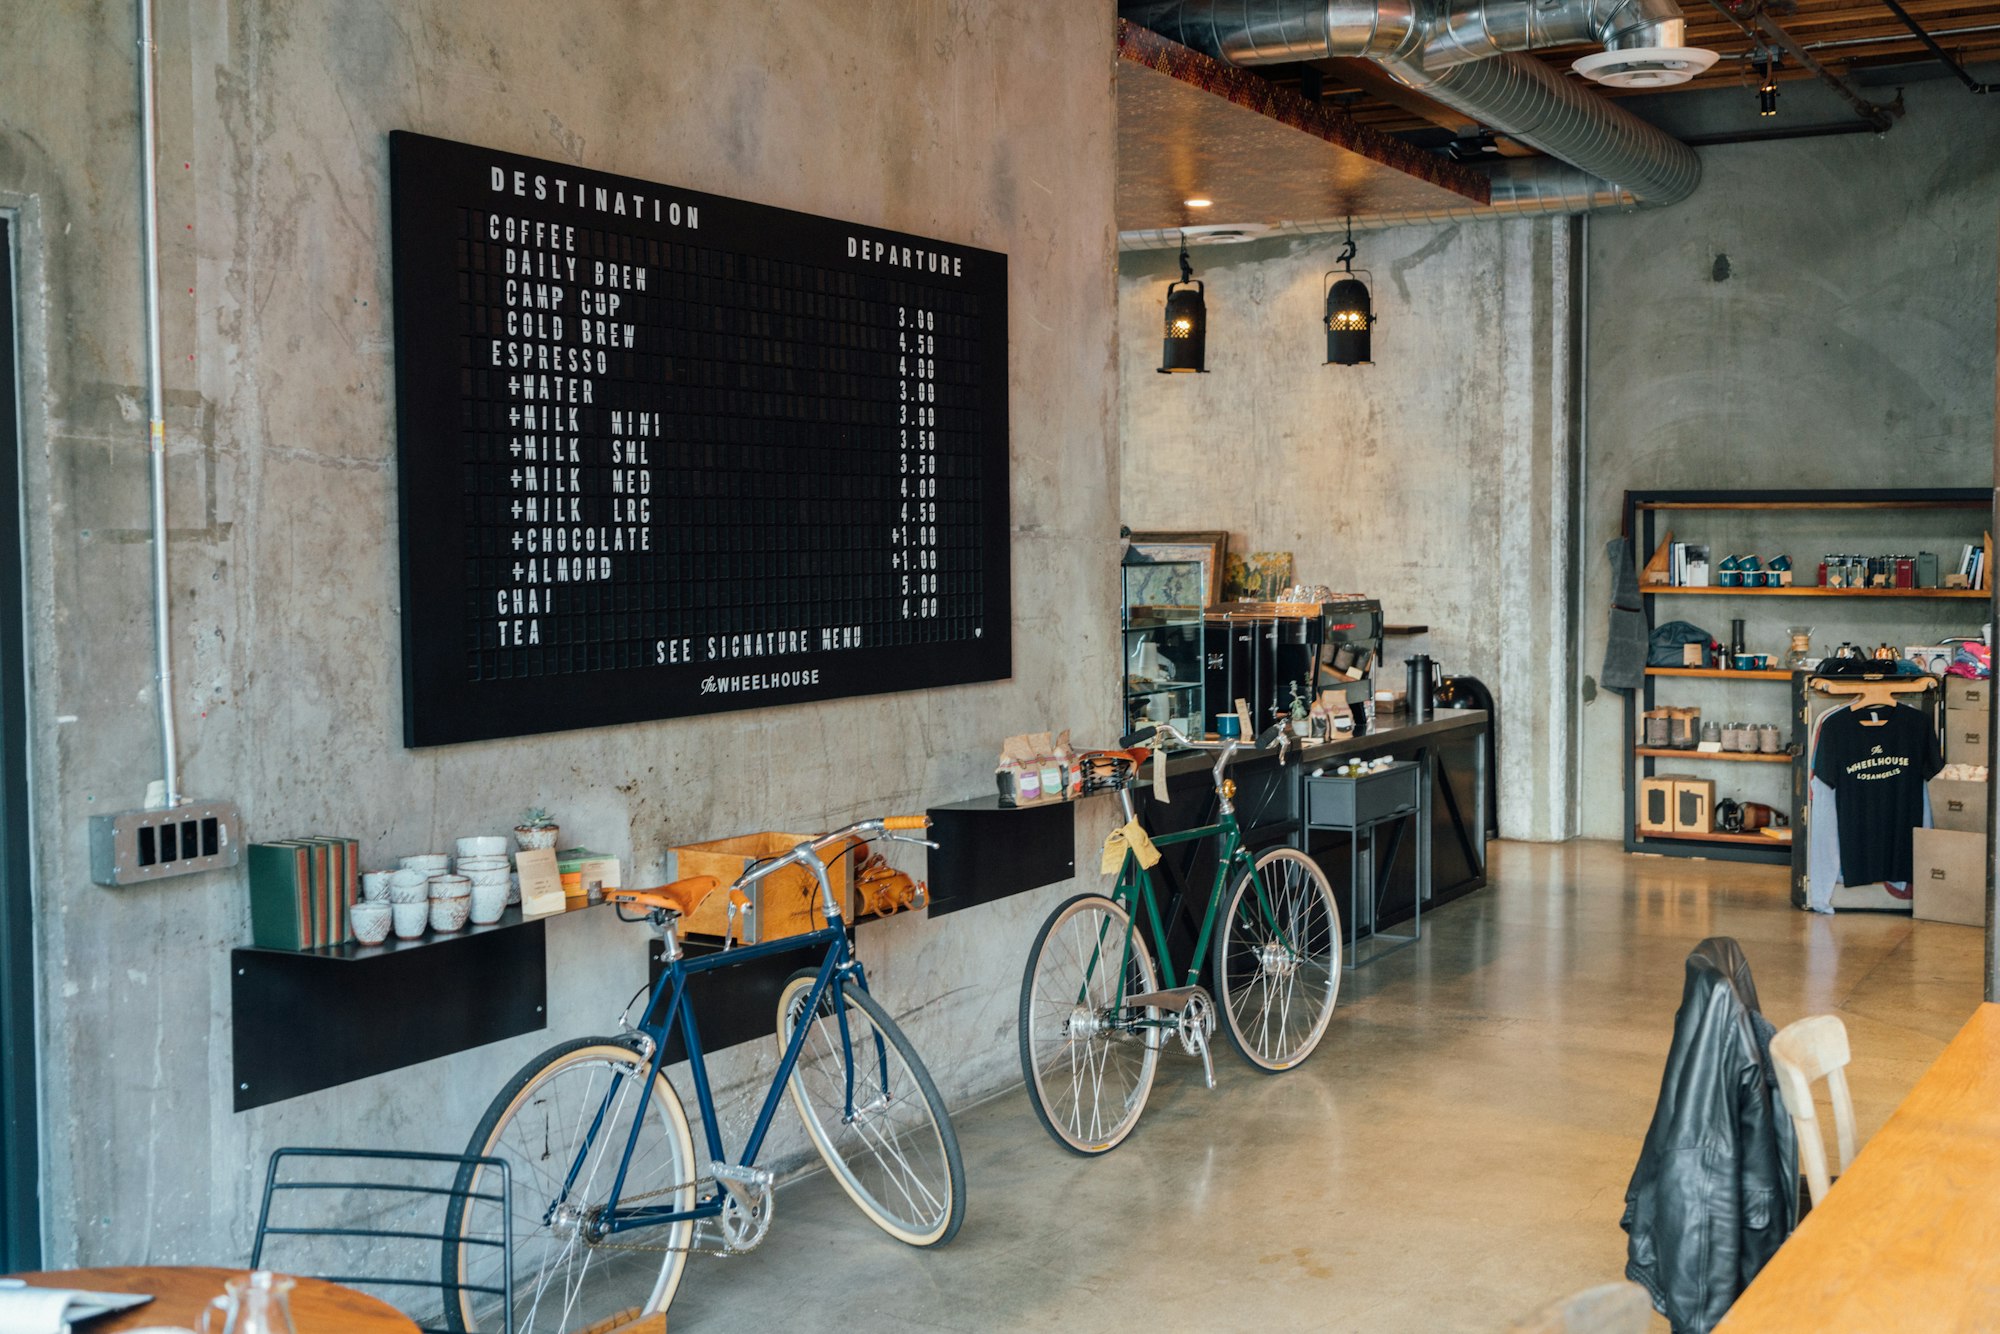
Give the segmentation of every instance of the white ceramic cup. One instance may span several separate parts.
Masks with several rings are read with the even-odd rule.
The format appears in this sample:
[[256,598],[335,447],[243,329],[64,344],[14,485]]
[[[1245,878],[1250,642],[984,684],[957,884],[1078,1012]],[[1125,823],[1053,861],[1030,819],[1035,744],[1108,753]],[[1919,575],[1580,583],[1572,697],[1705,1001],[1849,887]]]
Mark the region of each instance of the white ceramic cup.
[[473,836],[456,839],[456,854],[461,858],[488,856],[504,856],[508,850],[508,839],[504,836]]
[[465,874],[471,886],[476,888],[483,884],[506,886],[512,877],[512,873],[504,867],[487,870],[475,870]]
[[404,869],[392,874],[388,888],[388,895],[391,903],[416,903],[428,900],[428,877],[423,871]]
[[412,902],[396,902],[391,905],[395,934],[401,939],[416,939],[424,934],[429,920],[430,908],[428,900]]
[[386,902],[389,897],[390,884],[395,872],[385,871],[370,871],[362,874],[361,879],[362,896],[364,900],[374,902]]
[[511,862],[504,856],[480,856],[478,857],[461,857],[456,860],[454,869],[460,874],[470,874],[481,871],[506,870],[510,868]]
[[471,894],[466,893],[432,898],[428,906],[429,922],[432,929],[441,933],[453,932],[463,928],[468,921],[471,905]]
[[429,879],[429,897],[433,899],[464,896],[470,893],[471,883],[467,877],[446,873],[432,875]]
[[520,879],[518,873],[510,873],[508,893],[506,901],[509,906],[518,905],[521,901]]
[[506,908],[508,887],[505,878],[496,883],[477,883],[473,886],[471,894],[470,920],[476,924],[490,924],[499,920]]
[[391,928],[393,917],[393,906],[384,900],[364,899],[349,906],[349,926],[356,940],[365,945],[379,944],[385,939]]
[[416,870],[428,875],[441,873],[449,869],[450,857],[445,854],[416,854],[401,858],[399,863],[402,868]]

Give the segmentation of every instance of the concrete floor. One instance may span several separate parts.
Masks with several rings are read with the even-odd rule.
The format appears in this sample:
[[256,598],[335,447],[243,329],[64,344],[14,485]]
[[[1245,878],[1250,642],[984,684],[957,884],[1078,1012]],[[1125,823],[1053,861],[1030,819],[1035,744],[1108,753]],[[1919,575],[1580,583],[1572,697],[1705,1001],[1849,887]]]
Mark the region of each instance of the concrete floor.
[[1863,1135],[1878,1127],[1979,1001],[1980,932],[1884,915],[1813,916],[1792,910],[1783,868],[1630,857],[1608,843],[1493,845],[1491,887],[1428,916],[1424,942],[1348,975],[1328,1038],[1302,1069],[1279,1077],[1258,1075],[1222,1048],[1212,1094],[1189,1058],[1165,1059],[1143,1122],[1120,1150],[1088,1162],[1059,1150],[1037,1125],[1019,1089],[955,1117],[969,1177],[967,1221],[953,1245],[916,1252],[879,1234],[822,1173],[784,1190],[765,1246],[744,1258],[695,1258],[670,1315],[674,1330],[781,1329],[951,1330],[1496,1330],[1546,1301],[1623,1273],[1622,1196],[1653,1107],[1688,949],[1708,934],[1735,935],[1750,956],[1765,1011],[1778,1025],[1811,1012],[1839,1013],[1852,1035],[1853,1089]]

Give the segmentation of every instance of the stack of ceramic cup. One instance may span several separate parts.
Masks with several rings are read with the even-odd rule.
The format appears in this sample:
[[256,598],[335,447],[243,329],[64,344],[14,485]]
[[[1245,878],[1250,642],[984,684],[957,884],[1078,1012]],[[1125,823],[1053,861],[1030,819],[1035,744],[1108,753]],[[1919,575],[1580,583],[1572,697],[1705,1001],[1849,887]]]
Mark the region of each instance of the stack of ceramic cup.
[[489,924],[498,921],[507,905],[514,900],[512,896],[513,879],[505,836],[472,836],[458,839],[455,869],[468,882],[470,897],[470,920],[476,924]]
[[518,881],[513,875],[505,836],[477,836],[457,839],[457,859],[439,852],[402,857],[397,871],[373,871],[362,874],[362,898],[349,907],[350,926],[357,941],[364,945],[380,944],[392,930],[398,939],[416,940],[430,930],[445,934],[461,930],[468,924],[497,923],[507,906],[518,901]]
[[349,908],[350,928],[356,940],[363,945],[379,945],[389,935],[393,920],[393,906],[389,899],[390,883],[394,873],[383,871],[365,872],[361,878],[361,898]]

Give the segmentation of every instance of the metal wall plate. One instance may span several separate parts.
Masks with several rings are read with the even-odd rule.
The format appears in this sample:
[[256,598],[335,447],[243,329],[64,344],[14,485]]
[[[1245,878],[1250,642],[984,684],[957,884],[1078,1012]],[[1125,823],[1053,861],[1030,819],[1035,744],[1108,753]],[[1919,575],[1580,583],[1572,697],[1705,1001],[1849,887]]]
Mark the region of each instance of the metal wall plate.
[[234,802],[191,800],[169,809],[128,811],[92,817],[90,831],[92,879],[96,884],[112,887],[130,886],[193,873],[235,867],[241,858],[240,812]]

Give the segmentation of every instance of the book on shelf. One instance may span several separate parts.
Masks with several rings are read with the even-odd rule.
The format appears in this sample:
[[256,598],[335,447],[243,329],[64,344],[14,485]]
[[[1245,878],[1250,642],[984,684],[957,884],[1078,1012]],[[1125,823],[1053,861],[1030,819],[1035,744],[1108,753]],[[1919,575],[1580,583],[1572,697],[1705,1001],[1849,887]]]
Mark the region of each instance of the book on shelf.
[[250,845],[246,851],[252,918],[252,944],[264,948],[306,950],[346,943],[350,938],[346,911],[358,889],[358,840],[337,836],[313,836]]

